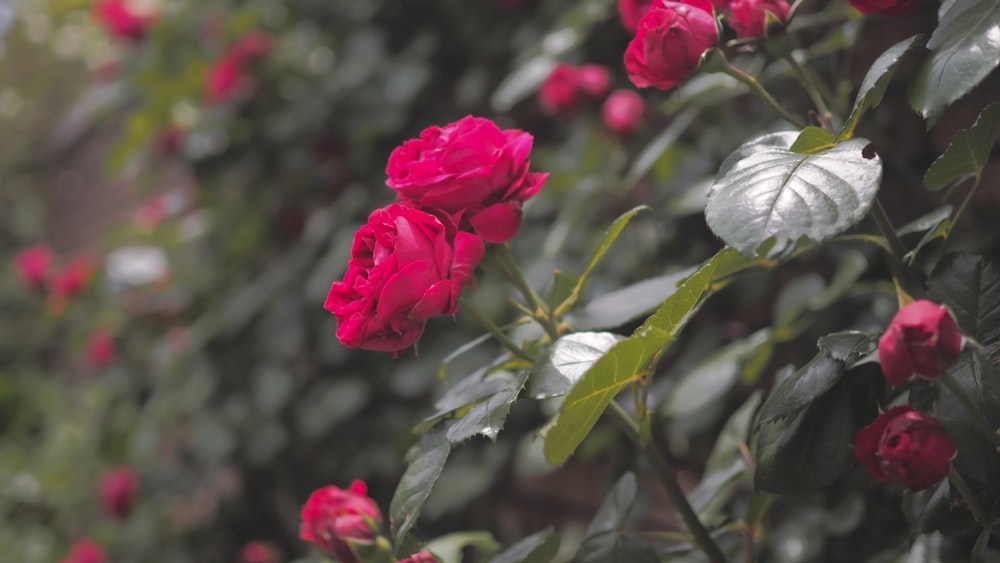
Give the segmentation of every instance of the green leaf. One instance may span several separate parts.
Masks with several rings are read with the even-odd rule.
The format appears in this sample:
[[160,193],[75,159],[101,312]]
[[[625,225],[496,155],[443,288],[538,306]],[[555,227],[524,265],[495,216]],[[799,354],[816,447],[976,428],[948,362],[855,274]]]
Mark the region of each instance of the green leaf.
[[510,381],[501,377],[487,377],[489,367],[477,370],[463,379],[447,391],[435,404],[435,413],[425,419],[416,429],[417,433],[422,433],[429,429],[442,419],[454,412],[469,406],[497,394],[507,386]]
[[625,337],[607,332],[579,332],[564,336],[555,342],[539,359],[533,368],[528,387],[528,396],[537,399],[551,398],[566,394],[594,363],[616,343]]
[[488,563],[550,563],[558,553],[561,541],[559,535],[554,533],[553,527],[546,529],[526,537],[492,559]]
[[637,481],[634,473],[627,472],[619,478],[614,486],[606,495],[600,507],[588,526],[587,536],[595,535],[599,533],[618,530],[631,518],[636,515],[633,512],[638,491]]
[[949,205],[945,205],[918,218],[897,229],[897,235],[902,236],[923,232],[933,229],[949,218],[953,210],[953,206]]
[[443,430],[423,435],[421,439],[407,454],[408,465],[397,487],[390,504],[390,523],[393,545],[401,546],[408,532],[417,521],[421,508],[433,489],[434,485],[442,471],[451,449],[451,444],[447,439]]
[[758,426],[782,420],[799,414],[809,405],[830,391],[859,359],[869,354],[877,348],[877,337],[861,333],[848,331],[825,336],[818,341],[820,352],[807,364],[781,383],[767,398],[758,415]]
[[[876,398],[884,383],[880,370],[873,364],[865,364],[851,371],[849,376],[841,378],[823,394],[815,398],[796,414],[784,418],[770,417],[773,421],[760,424],[753,437],[753,451],[756,464],[754,483],[757,489],[776,494],[800,494],[828,486],[857,464],[851,445],[858,430],[875,418],[877,411]],[[834,362],[824,357],[823,361]]]
[[647,173],[651,170],[664,153],[677,141],[684,132],[694,121],[698,113],[697,109],[688,109],[674,116],[669,125],[652,140],[635,159],[623,182],[625,186],[632,186]]
[[924,183],[929,190],[936,191],[942,190],[954,181],[971,174],[980,179],[990,157],[991,150],[1000,132],[1000,102],[994,102],[982,110],[974,124],[969,128],[957,132],[949,146],[942,155],[935,160],[925,174]]
[[771,329],[762,329],[743,339],[735,341],[722,348],[684,375],[668,396],[661,410],[664,415],[676,418],[687,416],[698,412],[723,399],[736,383],[740,380],[741,368],[744,362],[762,347],[770,345]]
[[429,551],[444,563],[461,563],[463,559],[463,551],[468,547],[474,548],[481,554],[486,557],[493,555],[501,549],[501,544],[488,532],[458,532],[439,537],[429,542],[423,546],[423,550]]
[[954,314],[963,332],[985,346],[1000,340],[1000,259],[964,253],[954,253],[947,255],[938,263],[928,283],[930,297],[938,302],[946,304]]
[[[776,239],[775,252],[781,252],[803,236],[819,243],[848,229],[865,217],[878,191],[882,172],[881,160],[876,156],[870,159],[862,156],[862,149],[869,143],[863,139],[854,139],[817,153],[804,155],[779,147],[762,145],[761,138],[750,142],[751,148],[740,147],[734,154],[749,154],[732,164],[714,183],[710,192],[705,212],[707,223],[714,233],[745,256],[752,256],[765,241]],[[774,139],[773,134],[762,139]]]
[[611,531],[588,537],[582,544],[573,560],[574,563],[660,563],[660,559],[656,551],[647,543],[636,537]]
[[929,489],[918,491],[908,490],[904,492],[902,506],[903,513],[909,523],[913,533],[920,534],[941,530],[949,522],[952,506],[949,498],[950,484],[949,479],[944,479],[937,485]]
[[918,35],[904,40],[890,47],[875,60],[862,82],[857,95],[853,109],[837,137],[837,142],[845,141],[853,137],[855,129],[865,113],[879,104],[883,98],[887,87],[900,61],[916,46],[922,43],[923,37]]
[[546,433],[544,447],[546,459],[554,465],[562,464],[574,451],[594,426],[609,403],[627,385],[641,376],[643,370],[660,350],[672,341],[709,290],[717,270],[738,268],[738,254],[730,249],[723,249],[679,286],[631,337],[617,343],[592,366],[569,392],[562,404],[558,418]]
[[453,445],[480,434],[495,441],[506,420],[512,404],[516,400],[528,377],[527,369],[513,371],[502,371],[491,375],[489,380],[500,380],[505,383],[496,393],[485,398],[473,407],[462,417],[455,422],[447,431],[447,438]]
[[829,132],[819,127],[811,126],[805,128],[798,136],[789,149],[792,152],[803,154],[810,154],[831,148],[835,146],[833,135]]
[[749,442],[749,438],[751,426],[762,400],[762,393],[758,390],[748,398],[743,404],[729,419],[720,433],[706,463],[705,473],[709,474],[721,470],[735,459],[743,460],[740,446]]
[[931,123],[936,122],[945,108],[968,92],[985,78],[1000,62],[1000,41],[997,37],[997,31],[1000,27],[1000,0],[964,0],[950,3],[942,6],[939,23],[926,46],[932,54],[925,62],[911,86],[910,99],[915,110]]
[[696,268],[689,268],[682,271],[644,280],[617,290],[605,293],[590,301],[578,312],[567,318],[568,322],[577,329],[588,330],[614,328],[635,320],[653,311],[668,297],[676,291],[677,285],[693,273]]

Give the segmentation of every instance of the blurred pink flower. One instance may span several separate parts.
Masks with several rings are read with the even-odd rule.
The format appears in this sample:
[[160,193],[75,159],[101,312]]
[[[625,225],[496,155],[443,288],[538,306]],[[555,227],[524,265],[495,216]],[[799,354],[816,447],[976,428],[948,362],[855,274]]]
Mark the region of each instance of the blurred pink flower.
[[15,256],[15,269],[18,276],[28,288],[37,290],[44,286],[48,278],[52,260],[52,253],[50,247],[45,244],[38,244],[22,251]]
[[151,27],[155,22],[155,17],[151,15],[140,14],[125,0],[103,0],[95,5],[93,15],[107,30],[112,36],[134,42],[142,41]]
[[241,551],[241,556],[240,563],[277,563],[280,559],[277,549],[269,543],[257,541],[246,542]]
[[99,329],[90,336],[87,347],[88,358],[94,366],[102,368],[108,366],[114,361],[116,355],[116,351],[113,334],[103,329]]
[[206,97],[210,103],[222,103],[231,100],[252,89],[253,83],[249,74],[248,66],[266,55],[271,47],[271,40],[269,36],[261,32],[252,32],[237,40],[223,56],[209,69],[205,84]]
[[60,560],[60,563],[107,563],[107,558],[102,548],[89,538],[77,540],[71,547],[70,550],[64,558]]
[[106,472],[100,477],[98,487],[100,498],[105,512],[114,518],[121,519],[126,518],[131,511],[139,484],[139,477],[131,467],[122,467]]

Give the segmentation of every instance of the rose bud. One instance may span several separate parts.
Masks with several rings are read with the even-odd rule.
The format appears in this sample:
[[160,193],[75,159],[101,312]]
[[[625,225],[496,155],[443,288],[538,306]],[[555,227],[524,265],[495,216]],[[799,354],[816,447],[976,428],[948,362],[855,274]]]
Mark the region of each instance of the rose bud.
[[75,542],[66,556],[59,563],[107,563],[107,558],[102,548],[90,539],[80,539]]
[[484,254],[484,245],[479,237],[467,232],[457,232],[447,217],[442,218],[397,203],[371,213],[367,225],[361,227],[354,238],[351,260],[343,280],[333,283],[324,307],[338,317],[337,337],[348,347],[379,351],[399,352],[411,346],[419,339],[427,319],[434,316],[454,314],[457,310],[459,294]]
[[602,114],[603,120],[608,129],[621,136],[625,136],[634,131],[643,115],[645,110],[645,103],[639,94],[630,90],[615,90],[608,98],[602,107]]
[[945,307],[927,300],[918,300],[901,309],[894,317],[879,341],[879,357],[883,374],[893,387],[898,387],[913,377],[936,378],[958,358],[962,345],[962,336],[956,323]]
[[73,296],[83,292],[93,275],[93,271],[92,267],[87,259],[82,257],[78,257],[73,260],[60,272],[54,276],[51,282],[51,290],[54,297],[59,298],[64,298]]
[[579,87],[586,95],[595,100],[603,99],[607,95],[611,80],[611,75],[609,70],[604,66],[593,64],[584,64],[578,70],[578,81]]
[[241,556],[240,563],[278,563],[280,558],[277,549],[272,545],[268,543],[257,541],[246,542],[241,551]]
[[40,244],[24,250],[17,254],[15,258],[15,271],[23,283],[30,289],[37,290],[43,287],[48,277],[53,255],[48,245]]
[[470,229],[487,241],[497,243],[504,242],[515,235],[520,225],[522,204],[537,193],[548,178],[548,173],[529,173],[529,155],[534,141],[530,134],[517,130],[502,130],[489,119],[468,116],[443,127],[431,127],[424,130],[418,139],[409,140],[391,153],[386,170],[388,186],[397,191],[397,200],[431,211],[440,211],[451,215],[460,229]]
[[626,30],[634,34],[638,27],[639,22],[648,10],[655,0],[618,0],[618,9],[621,21]]
[[767,36],[767,24],[769,16],[783,24],[787,21],[791,9],[785,0],[732,0],[730,7],[732,13],[729,22],[740,38],[759,38]]
[[377,529],[382,523],[382,516],[376,503],[367,496],[367,485],[361,481],[354,481],[346,491],[332,485],[324,487],[313,492],[301,510],[300,538],[316,545],[337,559],[338,563],[357,563],[361,561],[353,550],[350,544],[370,544],[374,542]]
[[640,21],[636,34],[627,47],[624,58],[626,70],[631,81],[639,88],[651,87],[666,90],[676,87],[694,73],[699,65],[703,54],[717,45],[719,37],[712,4],[707,0],[690,0],[690,4],[663,0],[655,3]]
[[134,42],[142,41],[156,18],[138,13],[126,0],[103,0],[94,6],[94,16],[107,30],[112,36]]
[[109,471],[103,474],[99,480],[98,490],[102,505],[106,513],[117,519],[124,519],[131,511],[139,484],[139,479],[134,470],[128,467],[123,467],[118,469]]
[[914,10],[917,6],[919,0],[848,0],[850,4],[864,14],[879,13],[886,15],[893,16],[904,15]]
[[941,423],[934,418],[920,413],[908,405],[893,408],[883,413],[870,424],[859,431],[855,439],[855,456],[872,476],[879,480],[892,480],[912,489],[919,490],[928,488],[947,476],[951,460],[956,456],[956,448]]
[[114,338],[107,330],[97,330],[90,336],[87,346],[87,352],[89,360],[94,366],[102,368],[111,364],[114,360],[116,353]]
[[551,115],[564,115],[569,114],[576,110],[580,96],[579,73],[577,69],[566,63],[560,63],[555,66],[541,86],[539,92],[539,100],[545,113]]
[[399,561],[399,563],[436,563],[439,561],[432,553],[425,551],[421,551]]

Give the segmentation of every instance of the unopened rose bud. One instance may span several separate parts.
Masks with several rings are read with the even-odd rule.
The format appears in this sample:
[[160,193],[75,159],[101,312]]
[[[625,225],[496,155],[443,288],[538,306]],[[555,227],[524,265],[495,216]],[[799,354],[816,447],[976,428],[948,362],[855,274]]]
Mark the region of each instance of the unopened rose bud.
[[334,486],[327,486],[313,492],[301,510],[300,538],[316,545],[334,557],[341,563],[361,563],[350,544],[370,544],[374,543],[378,527],[382,524],[383,518],[376,503],[367,496],[367,485],[361,481],[354,481],[346,491]]
[[602,108],[602,114],[603,120],[608,129],[617,134],[623,136],[627,135],[634,131],[639,124],[645,110],[645,103],[639,94],[630,90],[617,90],[608,97]]
[[767,36],[767,23],[769,15],[781,23],[785,23],[789,16],[790,8],[786,0],[733,0],[730,5],[731,15],[729,22],[740,38],[758,38]]
[[916,411],[908,405],[893,408],[883,413],[870,424],[859,431],[855,440],[855,456],[876,479],[894,481],[914,490],[926,489],[945,478],[950,470],[950,463],[956,454],[956,448],[941,423],[934,418]]
[[707,0],[688,0],[690,4],[663,0],[654,4],[640,21],[636,34],[626,49],[625,58],[626,70],[631,81],[640,88],[651,87],[666,90],[676,87],[693,74],[699,65],[703,54],[717,45],[719,37],[712,4]]
[[431,553],[426,551],[421,551],[399,561],[399,563],[437,563],[438,559]]
[[962,336],[956,323],[945,307],[927,300],[918,300],[901,309],[892,320],[879,342],[879,357],[883,374],[892,386],[897,387],[914,377],[936,378],[957,359],[962,347]]
[[541,105],[545,113],[551,115],[565,115],[575,111],[579,103],[580,94],[579,81],[579,73],[577,69],[567,63],[560,63],[555,66],[541,86],[538,94]]
[[604,66],[593,64],[586,64],[579,67],[578,72],[579,87],[586,95],[595,100],[603,99],[605,95],[607,95],[611,80],[611,75],[609,70]]

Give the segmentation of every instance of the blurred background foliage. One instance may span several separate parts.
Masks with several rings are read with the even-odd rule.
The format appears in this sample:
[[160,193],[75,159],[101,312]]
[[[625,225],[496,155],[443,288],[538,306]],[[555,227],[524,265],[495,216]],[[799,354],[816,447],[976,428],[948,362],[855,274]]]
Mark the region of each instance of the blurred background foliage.
[[[553,174],[543,192],[526,207],[526,220],[512,247],[536,288],[551,288],[553,270],[579,275],[612,218],[639,203],[654,208],[634,221],[590,283],[592,297],[645,278],[681,271],[711,255],[719,246],[701,217],[708,182],[725,155],[755,133],[778,127],[773,115],[723,75],[699,76],[674,93],[643,93],[651,109],[639,133],[624,140],[603,130],[595,103],[569,118],[544,116],[534,94],[556,60],[610,67],[615,87],[629,87],[619,60],[628,40],[611,0],[435,1],[357,0],[147,0],[158,20],[142,42],[117,41],[93,20],[90,0],[0,0],[0,259],[11,265],[17,252],[40,241],[52,245],[58,265],[83,255],[96,267],[87,291],[63,304],[24,287],[9,267],[0,278],[0,560],[54,563],[77,537],[91,536],[108,549],[112,562],[234,562],[246,541],[267,541],[279,546],[287,562],[310,556],[298,537],[298,509],[311,490],[364,478],[384,508],[399,478],[414,427],[448,386],[495,358],[499,351],[487,342],[452,358],[449,353],[481,334],[464,315],[432,321],[416,352],[396,361],[384,354],[347,351],[336,341],[336,320],[321,307],[329,286],[345,269],[353,233],[369,213],[395,195],[384,186],[384,163],[394,147],[428,127],[475,113],[535,135],[532,169]],[[658,430],[684,467],[696,476],[727,416],[782,367],[807,361],[818,336],[837,328],[874,329],[894,306],[891,287],[858,279],[886,279],[883,267],[867,248],[840,246],[810,253],[783,270],[763,272],[724,290],[692,324],[653,392],[663,404]],[[415,532],[425,540],[446,531],[487,529],[506,544],[555,523],[570,553],[610,487],[636,456],[610,428],[595,431],[572,462],[559,470],[544,463],[534,433],[546,417],[537,403],[517,403],[496,444],[476,439],[453,454]],[[784,524],[774,530],[774,561],[815,561],[824,545],[833,562],[848,549],[878,552],[886,536],[905,536],[905,528],[873,531],[862,521],[893,521],[897,504],[833,490],[775,508]],[[934,24],[933,6],[906,22],[881,21],[863,30],[856,12],[807,2],[802,21],[827,33],[807,53],[848,106],[853,84],[885,46]],[[887,201],[914,197],[897,189],[942,151],[951,133],[925,137],[908,134],[924,124],[901,103],[888,103],[872,118],[887,132],[873,140],[887,155]],[[246,88],[228,102],[206,101],[205,77],[235,41],[254,31],[268,34],[269,51],[248,70]],[[96,482],[104,470],[131,465],[141,476],[136,505],[129,517],[117,522],[101,512]],[[500,323],[508,321],[507,290],[487,258],[471,297]],[[809,103],[780,66],[769,66],[768,82],[790,108],[803,113]],[[115,352],[106,364],[88,354],[88,342],[98,330],[112,334]],[[967,229],[996,221],[996,197],[985,190]],[[671,512],[657,496],[642,528],[670,527]],[[942,122],[968,127],[982,103],[954,106]],[[900,225],[932,208],[935,201],[890,206]],[[753,354],[740,347],[704,362],[721,345],[749,336]],[[1000,231],[985,229],[972,241],[980,249],[994,247]],[[744,68],[761,68],[763,55],[747,51],[738,57]],[[700,365],[699,385],[681,377]],[[787,321],[761,337],[773,316]],[[603,315],[599,301],[581,314]],[[847,50],[859,41],[872,49]]]

